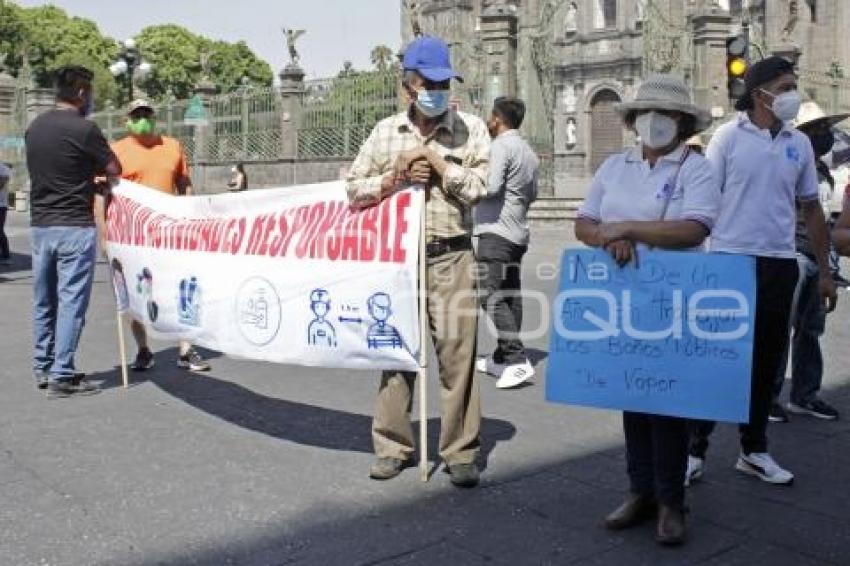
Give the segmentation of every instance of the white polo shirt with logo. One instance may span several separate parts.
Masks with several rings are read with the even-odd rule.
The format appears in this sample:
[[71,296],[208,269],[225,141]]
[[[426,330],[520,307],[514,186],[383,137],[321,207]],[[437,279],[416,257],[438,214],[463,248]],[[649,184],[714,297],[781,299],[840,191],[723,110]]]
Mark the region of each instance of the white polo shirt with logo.
[[720,198],[719,184],[711,166],[701,154],[691,151],[676,176],[676,172],[686,147],[682,143],[676,150],[658,159],[653,168],[643,157],[640,145],[609,157],[596,172],[584,201],[578,212],[578,216],[598,222],[639,221],[654,221],[660,219],[671,181],[675,180],[665,216],[666,220],[695,220],[711,231],[718,213]]
[[714,167],[721,184],[722,197],[720,213],[709,242],[709,251],[779,258],[795,258],[795,226],[796,222],[795,199],[805,201],[819,199],[818,183],[813,150],[809,139],[802,133],[786,124],[776,137],[772,137],[769,130],[759,128],[751,122],[746,112],[740,112],[736,118],[718,128],[707,147],[706,156]]

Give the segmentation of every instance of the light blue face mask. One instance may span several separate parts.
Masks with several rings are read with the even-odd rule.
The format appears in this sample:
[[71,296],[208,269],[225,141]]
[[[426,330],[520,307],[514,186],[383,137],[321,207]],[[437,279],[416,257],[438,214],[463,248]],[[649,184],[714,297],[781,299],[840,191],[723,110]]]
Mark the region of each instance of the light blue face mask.
[[449,90],[422,90],[417,93],[416,107],[425,115],[432,118],[442,115],[448,109],[449,101]]

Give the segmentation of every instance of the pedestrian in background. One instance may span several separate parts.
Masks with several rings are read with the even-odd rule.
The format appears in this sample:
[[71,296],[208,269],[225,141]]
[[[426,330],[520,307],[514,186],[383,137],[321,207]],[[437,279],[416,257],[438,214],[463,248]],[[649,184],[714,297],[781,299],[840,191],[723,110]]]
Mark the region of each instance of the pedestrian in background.
[[527,251],[530,237],[527,214],[530,205],[537,197],[539,160],[531,147],[520,135],[518,130],[525,116],[525,103],[517,98],[496,98],[487,126],[491,137],[490,162],[486,197],[475,206],[473,235],[477,238],[476,258],[479,264],[479,286],[482,308],[490,315],[497,330],[497,348],[492,354],[477,360],[477,371],[498,377],[497,388],[514,388],[532,378],[535,373],[520,337],[523,311],[521,291],[521,261]]
[[[824,366],[820,340],[825,328],[826,313],[818,291],[819,269],[804,220],[799,201],[796,206],[797,222],[795,242],[800,273],[794,296],[792,312],[792,340],[785,352],[776,376],[774,400],[769,417],[772,422],[788,422],[788,416],[778,399],[784,384],[789,352],[791,355],[791,377],[792,385],[787,410],[795,414],[804,414],[827,420],[835,420],[840,415],[836,409],[818,397],[822,382]],[[835,141],[831,126],[847,118],[848,114],[828,116],[813,101],[802,104],[795,126],[809,138],[815,155],[821,204],[826,207],[830,205],[835,187],[835,182],[823,158],[831,149]],[[828,217],[828,207],[825,211]]]
[[242,163],[238,163],[231,169],[232,177],[228,184],[228,190],[232,192],[237,192],[247,190],[248,186],[248,179],[244,169],[244,165]]
[[100,389],[82,379],[75,366],[75,354],[83,328],[94,276],[97,239],[94,214],[95,176],[118,177],[121,167],[97,124],[85,119],[92,109],[92,72],[81,66],[67,66],[56,72],[56,107],[36,118],[25,132],[27,164],[31,181],[31,237],[34,299],[33,325],[34,341],[33,372],[40,388],[46,388],[49,398],[98,393]]
[[9,196],[8,191],[8,187],[11,177],[11,166],[0,161],[0,265],[9,265],[11,262],[11,257],[9,243],[5,230],[5,225],[8,207],[8,202]]
[[[349,172],[347,190],[352,206],[371,207],[396,191],[415,185],[426,187],[425,219],[428,313],[431,335],[439,361],[442,410],[440,441],[440,456],[446,464],[453,484],[460,487],[473,487],[479,483],[479,471],[475,460],[480,447],[480,396],[475,364],[477,334],[475,262],[472,250],[470,215],[472,205],[485,196],[490,139],[482,119],[449,108],[450,79],[460,76],[451,68],[449,48],[441,39],[424,35],[412,41],[404,52],[402,89],[410,102],[406,110],[378,123],[362,146]],[[393,478],[413,462],[414,443],[410,414],[416,373],[388,371],[382,375],[372,427],[372,437],[377,458],[370,469],[370,478],[381,480]]]
[[[617,109],[627,127],[636,131],[641,140],[639,145],[608,158],[595,174],[575,226],[576,237],[588,246],[603,247],[621,265],[637,259],[638,246],[666,249],[699,249],[713,227],[720,205],[719,183],[708,161],[687,146],[686,140],[711,124],[710,113],[692,104],[688,88],[680,78],[669,75],[656,75],[645,79],[633,101],[618,105]],[[623,504],[605,518],[606,527],[613,530],[629,528],[657,516],[655,540],[664,545],[680,545],[686,537],[683,481],[687,464],[688,420],[681,418],[624,411],[623,418],[630,492]]]
[[[788,341],[792,300],[799,273],[795,245],[795,203],[799,202],[801,214],[819,271],[816,285],[819,300],[828,312],[835,307],[836,293],[828,262],[829,236],[819,197],[815,158],[810,140],[789,123],[797,116],[801,103],[792,63],[780,57],[769,57],[751,65],[745,76],[746,93],[736,101],[737,116],[717,129],[707,147],[706,156],[714,167],[722,186],[721,212],[709,243],[711,252],[750,255],[756,261],[756,298],[753,343],[749,421],[740,426],[740,454],[734,468],[771,484],[790,485],[795,475],[778,465],[768,451],[767,427],[776,379]],[[714,427],[711,421],[693,421],[686,484],[702,476],[709,436]]]
[[[126,125],[128,135],[113,144],[112,148],[119,160],[123,170],[122,177],[148,188],[142,190],[156,190],[169,195],[192,195],[192,185],[186,157],[181,144],[177,139],[162,135],[157,132],[154,108],[149,102],[139,99],[130,103]],[[143,371],[154,366],[154,357],[148,345],[146,330],[141,322],[132,320],[131,329],[139,351],[130,367],[135,371]],[[180,341],[178,348],[177,367],[192,371],[208,371],[211,367],[188,341]]]

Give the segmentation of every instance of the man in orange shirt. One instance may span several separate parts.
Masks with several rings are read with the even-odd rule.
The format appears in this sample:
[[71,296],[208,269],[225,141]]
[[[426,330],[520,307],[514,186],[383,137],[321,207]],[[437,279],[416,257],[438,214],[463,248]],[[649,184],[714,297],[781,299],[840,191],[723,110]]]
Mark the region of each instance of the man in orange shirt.
[[[135,100],[130,104],[127,123],[129,135],[112,144],[112,149],[122,165],[122,178],[171,195],[192,195],[192,187],[185,155],[180,142],[173,138],[156,133],[154,108],[146,100]],[[154,357],[147,344],[147,338],[144,326],[134,319],[131,324],[132,331],[138,347],[138,353],[131,367],[134,371],[143,371],[154,366]],[[178,367],[192,371],[207,371],[211,367],[188,342],[182,341],[179,346]]]

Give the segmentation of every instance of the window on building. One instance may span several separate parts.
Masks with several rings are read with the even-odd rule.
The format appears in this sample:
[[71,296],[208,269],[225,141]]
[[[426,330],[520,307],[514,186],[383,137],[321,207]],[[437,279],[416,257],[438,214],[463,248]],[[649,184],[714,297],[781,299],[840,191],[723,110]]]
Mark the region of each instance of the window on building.
[[617,0],[595,0],[594,7],[594,28],[598,29],[615,28],[617,21]]
[[806,0],[807,3],[810,9],[811,15],[811,20],[814,24],[818,21],[817,14],[817,0]]

